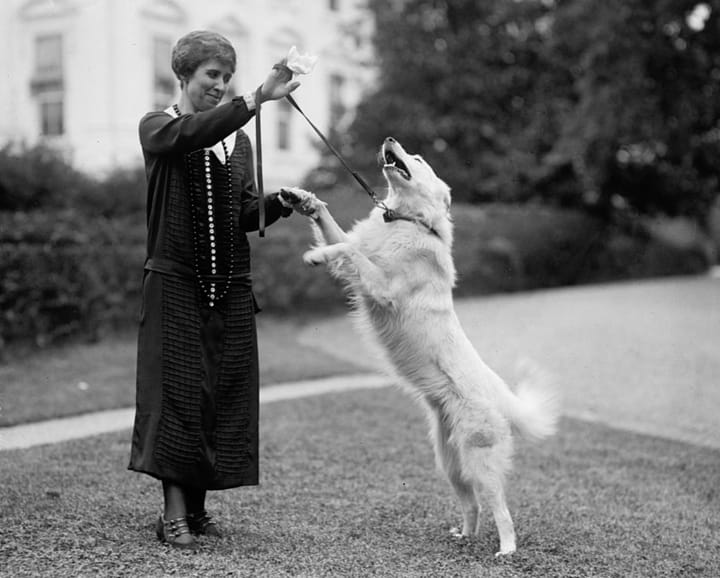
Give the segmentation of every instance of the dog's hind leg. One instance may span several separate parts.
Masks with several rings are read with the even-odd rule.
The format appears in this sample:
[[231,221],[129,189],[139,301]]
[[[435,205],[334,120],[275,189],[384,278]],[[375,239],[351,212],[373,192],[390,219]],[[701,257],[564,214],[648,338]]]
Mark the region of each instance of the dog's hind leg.
[[506,504],[502,480],[493,480],[485,483],[484,489],[484,493],[487,497],[491,507],[499,535],[500,543],[500,549],[495,556],[507,555],[516,551],[516,536],[512,519]]
[[462,538],[477,534],[478,530],[480,508],[473,488],[471,484],[462,479],[459,468],[454,468],[446,471],[450,483],[454,490],[459,501],[463,518],[463,524],[462,528],[453,527],[450,531],[453,536],[457,538]]
[[[495,556],[511,554],[516,551],[516,537],[513,522],[506,503],[504,488],[504,475],[512,450],[511,440],[509,439],[490,448],[475,451],[473,456],[474,468],[477,472],[478,483],[476,489],[478,496],[482,495],[489,503],[498,531],[500,543],[500,549]],[[480,452],[483,456],[476,456]]]
[[463,528],[454,527],[449,530],[455,538],[462,538],[477,534],[480,509],[473,486],[463,478],[462,473],[460,458],[456,448],[449,442],[450,434],[449,428],[439,409],[434,408],[431,413],[432,431],[435,454],[437,465],[445,474],[459,501],[463,518]]

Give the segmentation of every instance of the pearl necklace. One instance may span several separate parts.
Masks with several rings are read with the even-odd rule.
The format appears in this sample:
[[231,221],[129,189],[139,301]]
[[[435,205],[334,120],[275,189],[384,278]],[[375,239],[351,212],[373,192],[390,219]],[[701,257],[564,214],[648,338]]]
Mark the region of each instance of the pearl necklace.
[[[233,214],[232,175],[231,165],[227,147],[225,141],[221,140],[225,161],[227,180],[228,208],[228,256],[229,264],[223,289],[218,291],[218,283],[214,281],[206,281],[201,273],[199,239],[198,230],[200,205],[191,199],[193,216],[192,220],[193,232],[195,271],[198,284],[208,301],[208,306],[212,308],[225,297],[230,287],[234,266],[234,238],[232,218]],[[204,166],[204,193],[206,202],[207,228],[210,256],[210,274],[215,277],[218,273],[217,264],[216,219],[217,216],[212,181],[210,150],[205,148],[203,156]],[[176,114],[180,116],[179,107],[175,104],[173,108]],[[185,155],[188,168],[190,168],[189,155]],[[188,180],[195,171],[188,170]]]

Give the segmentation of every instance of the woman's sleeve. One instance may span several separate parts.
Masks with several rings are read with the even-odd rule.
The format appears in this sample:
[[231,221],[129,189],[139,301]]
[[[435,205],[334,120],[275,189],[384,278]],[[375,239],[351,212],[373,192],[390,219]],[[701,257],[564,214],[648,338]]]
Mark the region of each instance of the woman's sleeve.
[[163,112],[148,113],[140,122],[139,131],[141,145],[144,150],[153,154],[184,153],[211,146],[243,126],[253,117],[254,110],[250,111],[243,97],[235,97],[232,101],[207,111],[184,115],[174,118]]

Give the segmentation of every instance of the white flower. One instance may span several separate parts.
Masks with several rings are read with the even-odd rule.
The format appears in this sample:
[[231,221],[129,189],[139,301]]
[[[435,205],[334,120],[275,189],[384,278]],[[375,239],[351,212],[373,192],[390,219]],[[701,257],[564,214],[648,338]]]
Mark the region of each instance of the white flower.
[[308,54],[302,54],[297,50],[295,46],[292,46],[288,53],[286,66],[295,74],[307,74],[311,72],[319,57]]

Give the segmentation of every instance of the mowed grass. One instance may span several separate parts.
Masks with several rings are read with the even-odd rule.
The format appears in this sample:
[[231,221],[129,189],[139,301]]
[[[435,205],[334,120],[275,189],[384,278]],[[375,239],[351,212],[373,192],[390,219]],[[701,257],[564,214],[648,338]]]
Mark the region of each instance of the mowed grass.
[[493,558],[499,543],[490,514],[483,513],[480,537],[457,542],[446,531],[459,522],[457,506],[447,485],[435,470],[422,412],[400,391],[389,389],[328,395],[263,405],[261,419],[261,486],[210,493],[209,509],[218,516],[228,536],[220,541],[204,540],[199,554],[177,553],[157,543],[152,527],[161,506],[159,483],[127,470],[129,431],[27,450],[0,453],[1,482],[0,573],[5,576],[141,576],[364,577],[368,576],[605,577],[720,576],[719,513],[720,452],[565,419],[557,436],[540,444],[518,443],[515,467],[508,480],[508,502],[518,530],[518,553],[506,559]]
[[[79,414],[93,411],[131,407],[135,402],[136,357],[137,353],[136,332],[132,331],[106,337],[103,341],[93,344],[78,343],[55,347],[34,354],[11,358],[4,364],[0,364],[0,427]],[[287,319],[263,314],[257,318],[261,385],[363,372],[361,368],[349,362],[334,358],[298,342],[297,337],[299,328],[312,321],[298,317]]]

